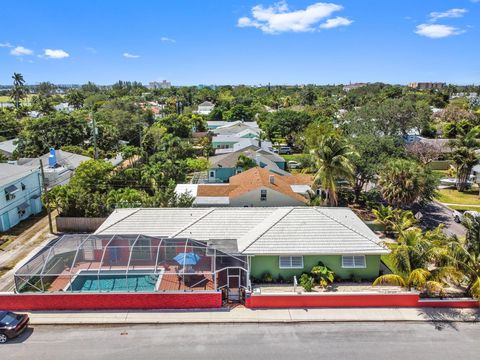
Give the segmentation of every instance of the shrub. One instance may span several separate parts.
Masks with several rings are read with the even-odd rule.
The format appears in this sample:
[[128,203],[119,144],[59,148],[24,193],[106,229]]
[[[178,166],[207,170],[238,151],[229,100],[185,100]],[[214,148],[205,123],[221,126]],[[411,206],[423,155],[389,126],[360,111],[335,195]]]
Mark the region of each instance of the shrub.
[[304,273],[300,278],[299,282],[306,292],[311,292],[314,286],[314,278],[312,277],[308,274]]
[[268,272],[267,272],[262,275],[262,281],[265,283],[271,283],[273,282],[273,278],[271,274]]
[[311,269],[311,273],[316,281],[317,281],[322,288],[325,288],[329,283],[333,283],[335,274],[327,267],[322,264],[324,263],[319,262],[319,265],[315,266]]

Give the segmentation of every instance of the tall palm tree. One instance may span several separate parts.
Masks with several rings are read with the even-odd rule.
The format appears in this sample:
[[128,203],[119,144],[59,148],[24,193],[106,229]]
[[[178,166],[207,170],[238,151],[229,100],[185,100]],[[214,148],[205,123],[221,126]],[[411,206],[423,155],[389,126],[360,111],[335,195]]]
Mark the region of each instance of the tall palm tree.
[[354,167],[350,159],[355,153],[342,136],[338,130],[333,130],[326,133],[317,135],[320,137],[315,142],[315,146],[310,150],[316,163],[317,171],[314,178],[314,182],[319,185],[327,193],[326,200],[327,204],[335,206],[338,204],[337,189],[337,182],[340,180],[352,179],[354,175]]
[[20,101],[25,98],[27,94],[27,90],[25,87],[25,81],[22,74],[18,73],[14,73],[12,77],[13,81],[13,87],[10,93],[10,95],[17,109],[20,107]]
[[454,148],[453,157],[457,170],[457,182],[456,186],[458,191],[465,191],[468,185],[468,178],[472,170],[473,166],[477,164],[479,160],[479,158],[475,151],[480,148],[480,141],[478,138],[480,135],[480,127],[478,126],[466,132],[461,129],[458,131],[460,132],[456,139],[452,140],[449,145]]

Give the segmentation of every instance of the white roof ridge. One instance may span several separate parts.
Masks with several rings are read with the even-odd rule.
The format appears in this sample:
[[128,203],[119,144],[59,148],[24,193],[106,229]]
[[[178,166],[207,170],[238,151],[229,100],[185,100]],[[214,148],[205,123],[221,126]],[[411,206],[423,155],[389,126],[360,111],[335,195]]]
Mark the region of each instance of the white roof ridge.
[[329,215],[322,211],[317,207],[314,207],[315,210],[323,215],[339,224],[348,229],[354,232],[364,238],[372,242],[376,245],[382,248],[386,248],[378,242],[371,238],[365,235],[353,228],[345,224],[334,217]]
[[[243,252],[246,250],[257,240],[296,208],[297,207],[287,207],[283,208],[277,208],[266,218],[256,226],[242,236],[237,241],[238,251]],[[242,245],[241,246],[242,242],[249,242],[245,245]],[[271,218],[271,223],[267,220]],[[248,239],[251,238],[251,240]]]
[[[100,226],[95,232],[96,234],[99,230],[102,232],[108,229],[129,217],[141,210],[141,208],[136,208],[138,209],[134,209],[130,213],[114,222],[103,229],[101,229],[102,225],[100,225]],[[127,209],[126,208],[121,211],[126,211]],[[133,209],[128,209],[128,210],[132,210]],[[118,209],[115,210],[118,211]]]
[[168,236],[169,238],[173,238],[178,235],[185,231],[199,221],[204,218],[215,210],[217,208],[209,208],[211,209],[207,209],[206,213],[200,216],[179,230]]

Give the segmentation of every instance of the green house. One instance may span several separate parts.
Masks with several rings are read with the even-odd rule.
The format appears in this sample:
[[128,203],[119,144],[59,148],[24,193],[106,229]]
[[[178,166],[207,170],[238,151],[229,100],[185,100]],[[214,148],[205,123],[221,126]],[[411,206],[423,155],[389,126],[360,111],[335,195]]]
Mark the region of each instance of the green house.
[[150,236],[162,236],[170,238],[189,238],[198,241],[204,241],[214,248],[236,257],[245,263],[241,268],[241,286],[249,287],[248,278],[261,279],[267,272],[275,279],[282,278],[291,284],[293,276],[299,277],[303,272],[310,272],[311,268],[321,262],[333,270],[337,278],[349,280],[372,280],[380,274],[380,256],[390,252],[372,230],[348,208],[316,207],[266,207],[228,208],[224,207],[208,208],[183,208],[117,209],[96,232],[100,234],[117,234],[140,233]]

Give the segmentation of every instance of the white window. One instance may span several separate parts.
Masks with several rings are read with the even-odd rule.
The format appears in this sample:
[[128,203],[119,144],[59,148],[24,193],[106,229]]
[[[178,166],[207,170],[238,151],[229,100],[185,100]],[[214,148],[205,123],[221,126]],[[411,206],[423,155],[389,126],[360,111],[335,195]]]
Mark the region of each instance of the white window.
[[279,259],[279,267],[282,269],[302,269],[304,266],[303,260],[303,256],[280,256]]
[[266,201],[267,199],[267,190],[262,189],[260,195],[260,200],[262,201]]
[[366,268],[366,259],[364,255],[361,255],[357,256],[342,256],[342,268]]

